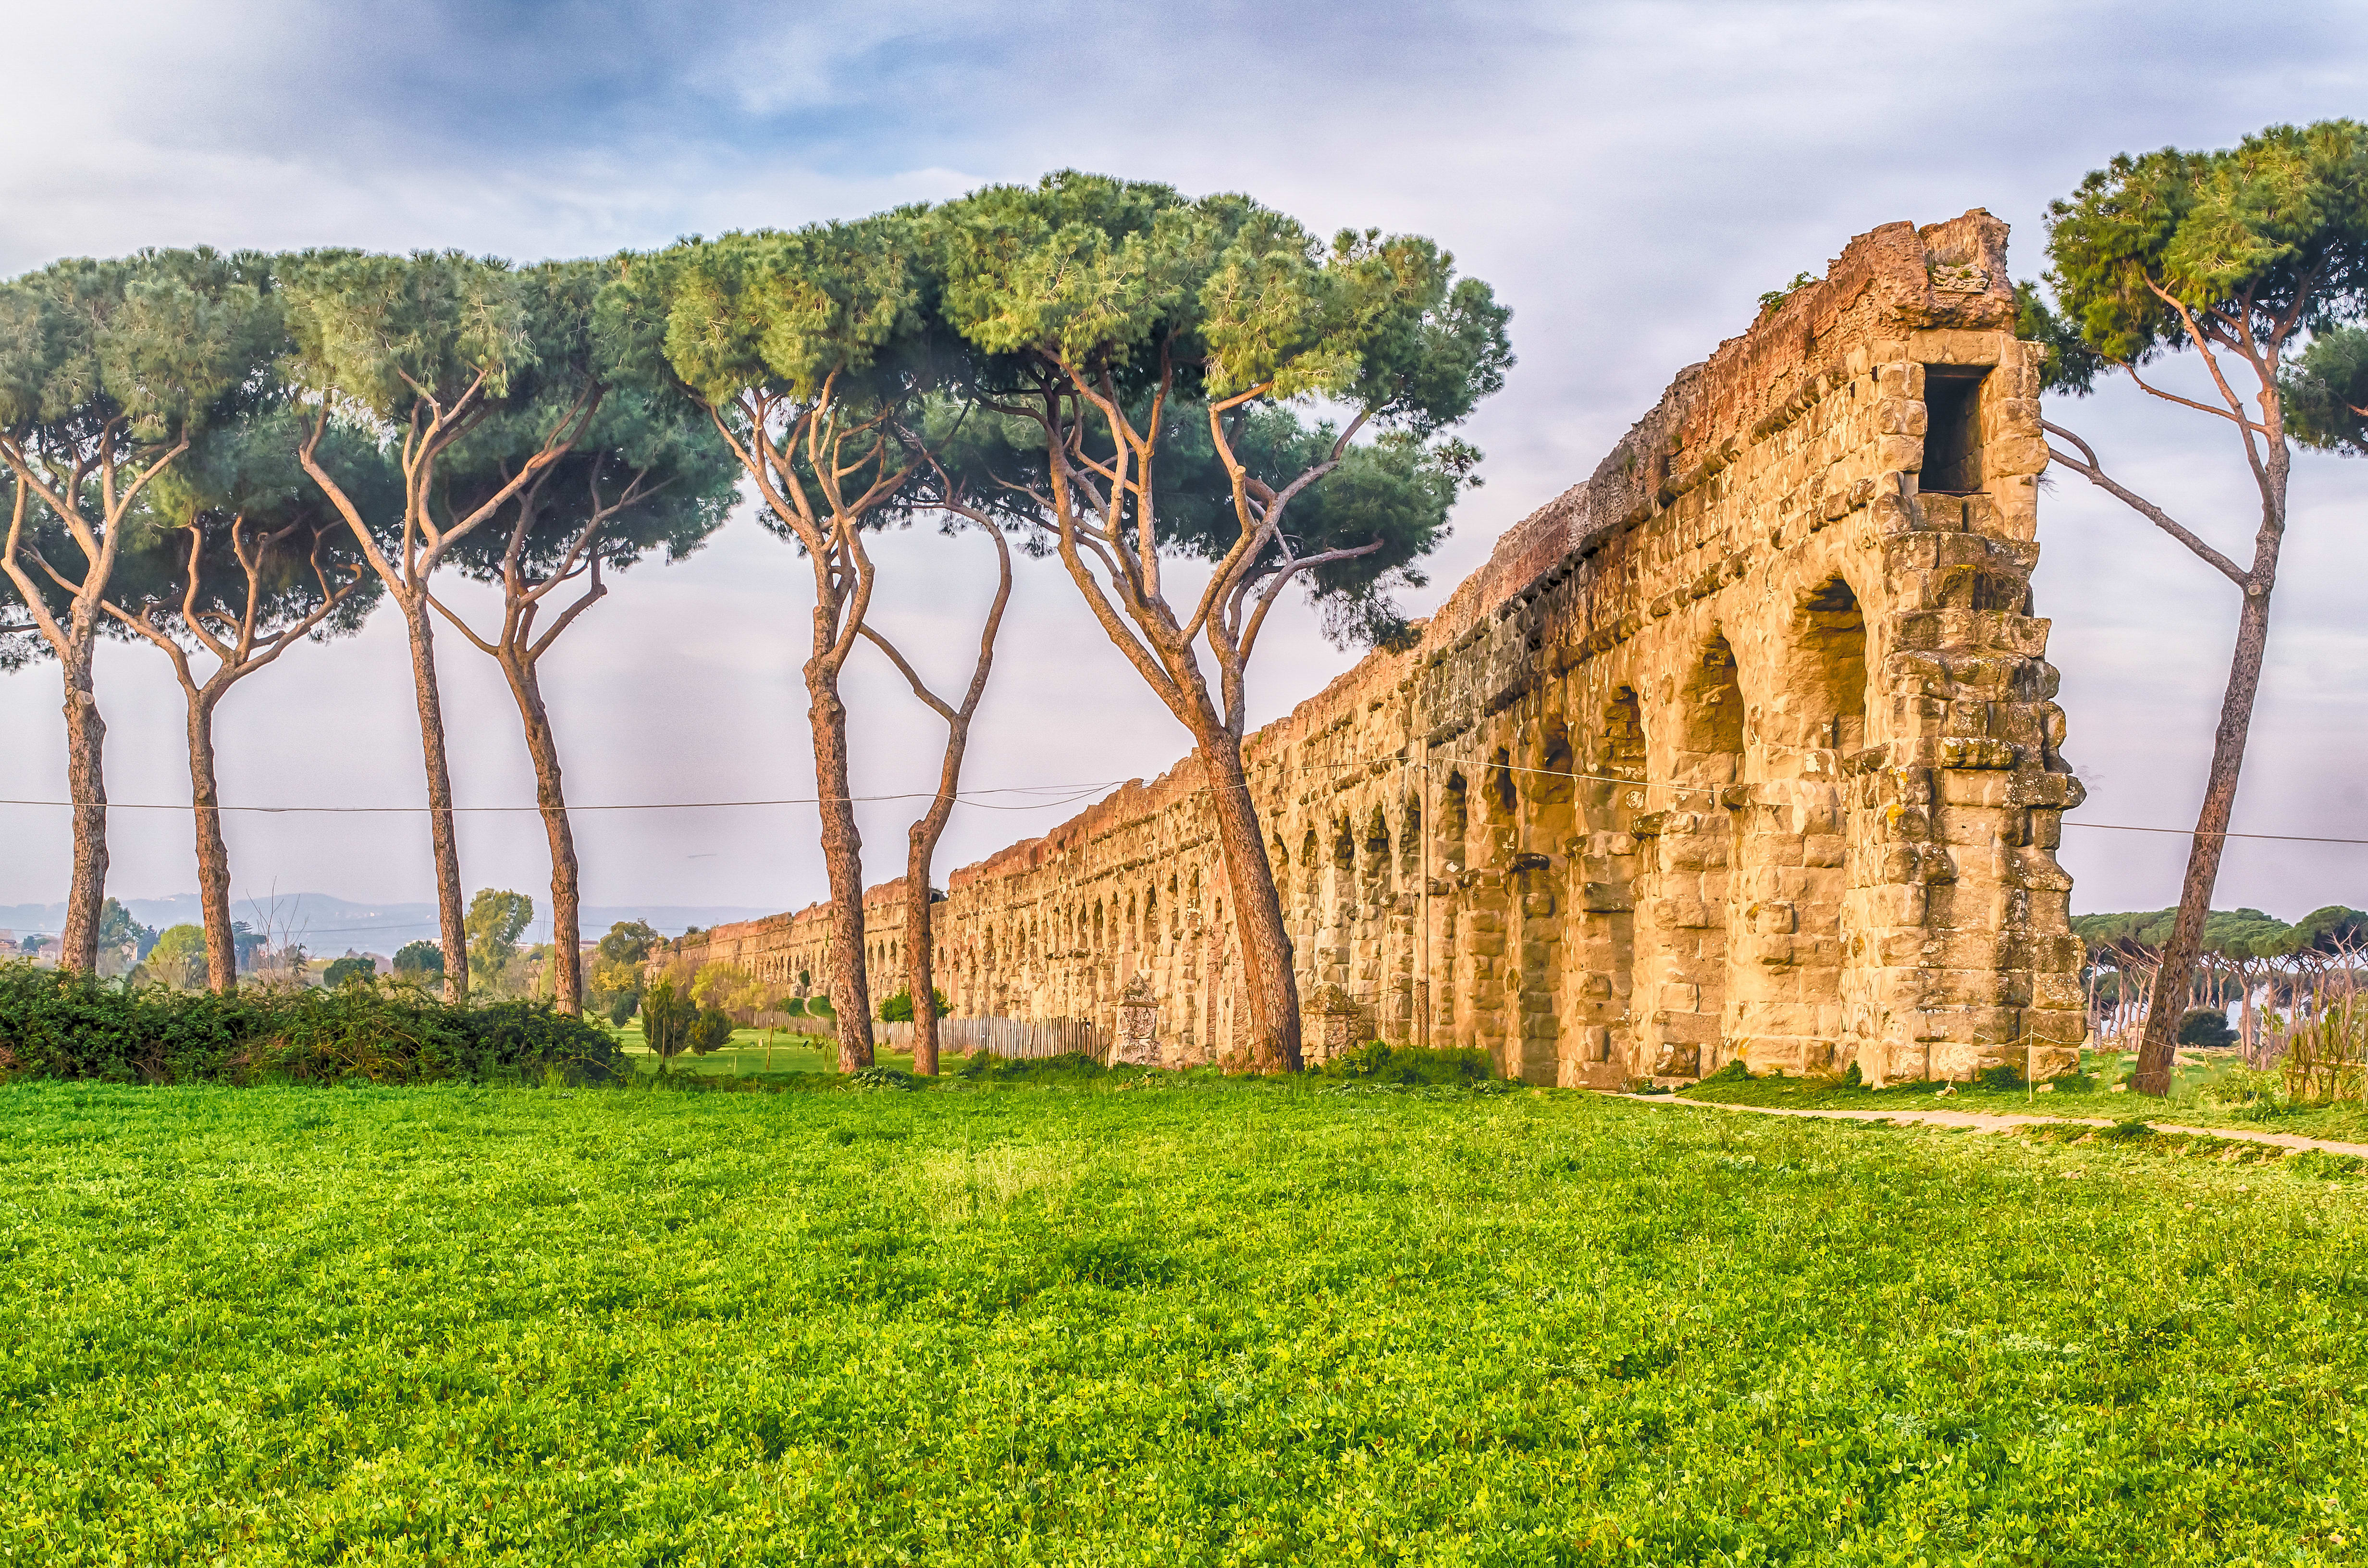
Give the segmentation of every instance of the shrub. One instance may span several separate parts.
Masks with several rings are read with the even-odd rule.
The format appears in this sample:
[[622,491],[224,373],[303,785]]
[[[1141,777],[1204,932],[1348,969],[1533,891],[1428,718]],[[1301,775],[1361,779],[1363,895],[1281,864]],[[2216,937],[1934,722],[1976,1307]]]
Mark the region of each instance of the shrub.
[[2239,1036],[2228,1022],[2224,1010],[2202,1007],[2190,1010],[2181,1018],[2176,1036],[2178,1045],[2196,1049],[2227,1049],[2237,1044]]
[[806,999],[806,1011],[809,1015],[823,1017],[835,1017],[835,1008],[827,994],[810,994]]
[[368,983],[376,978],[375,965],[369,958],[355,956],[347,956],[330,961],[324,973],[324,983],[333,990],[350,982]]
[[998,1082],[1029,1081],[1072,1081],[1104,1076],[1109,1070],[1083,1052],[1067,1052],[1046,1058],[1016,1059],[1000,1056],[991,1051],[980,1050],[957,1057],[951,1075],[965,1079]]
[[641,999],[638,994],[631,991],[624,991],[615,994],[609,1005],[608,1017],[612,1026],[621,1028],[633,1016],[640,1006]]
[[680,1053],[689,1047],[689,1033],[698,1017],[697,1006],[687,994],[682,994],[670,975],[653,983],[643,996],[640,1008],[645,1044],[653,1053],[666,1060]]
[[1492,1078],[1494,1067],[1486,1052],[1476,1049],[1435,1049],[1392,1046],[1377,1040],[1336,1058],[1322,1068],[1323,1075],[1333,1078],[1365,1080],[1396,1084],[1467,1085]]
[[735,1025],[732,1017],[721,1010],[712,1006],[700,1010],[687,1029],[686,1043],[692,1053],[703,1055],[713,1052],[730,1042]]
[[[894,1023],[914,1021],[914,1009],[912,994],[908,986],[882,1000],[878,1010],[880,1021]],[[943,1017],[949,1013],[949,1005],[943,992],[931,987],[937,1017]]]
[[1860,1064],[1854,1058],[1849,1064],[1840,1081],[1845,1087],[1855,1089],[1863,1087],[1863,1076]]
[[2368,1099],[2368,996],[2352,995],[2327,1005],[2311,1019],[2288,1022],[2280,1032],[2283,1052],[2283,1072],[2289,1099],[2300,1105],[2320,1105]]
[[1976,1075],[1975,1085],[1985,1090],[2011,1091],[2024,1087],[2024,1077],[2021,1068],[2011,1063],[1998,1063],[1981,1070]]
[[546,1002],[452,1006],[416,993],[352,985],[331,991],[246,986],[228,996],[114,983],[77,971],[45,971],[19,962],[0,965],[0,1071],[50,1078],[156,1083],[361,1080],[387,1083],[541,1077],[553,1070],[575,1078],[609,1076],[621,1060],[614,1040],[594,1024],[558,1013]]
[[1730,1060],[1717,1070],[1701,1081],[1703,1085],[1749,1082],[1752,1076],[1744,1060],[1739,1056]]
[[424,940],[417,940],[404,945],[393,957],[393,967],[397,974],[422,977],[431,976],[441,977],[445,970],[444,956],[438,944]]

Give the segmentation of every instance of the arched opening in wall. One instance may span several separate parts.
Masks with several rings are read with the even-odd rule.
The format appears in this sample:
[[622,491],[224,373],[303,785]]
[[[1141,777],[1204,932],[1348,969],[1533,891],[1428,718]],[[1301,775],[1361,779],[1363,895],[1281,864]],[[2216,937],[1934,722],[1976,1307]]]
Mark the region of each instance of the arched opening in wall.
[[1655,846],[1649,896],[1637,902],[1650,917],[1635,936],[1637,981],[1646,994],[1637,999],[1644,1069],[1656,1077],[1690,1079],[1716,1069],[1725,1058],[1725,1021],[1732,975],[1730,889],[1735,828],[1724,790],[1740,779],[1745,711],[1733,648],[1723,632],[1714,632],[1667,688],[1673,790],[1652,803],[1668,806]]
[[1534,803],[1543,806],[1566,805],[1573,801],[1576,783],[1576,760],[1565,722],[1558,716],[1548,721],[1542,733],[1533,769],[1526,778],[1526,793]]
[[1617,687],[1604,709],[1600,770],[1615,778],[1642,780],[1646,775],[1646,740],[1640,700],[1633,687]]
[[1763,742],[1805,751],[1828,750],[1846,756],[1867,745],[1869,704],[1866,626],[1860,602],[1846,580],[1837,574],[1811,591],[1801,602],[1787,655],[1782,695],[1790,732],[1763,735]]
[[1744,710],[1733,649],[1724,634],[1715,632],[1686,672],[1676,694],[1678,741],[1676,760],[1679,778],[1720,786],[1735,781],[1743,744]]

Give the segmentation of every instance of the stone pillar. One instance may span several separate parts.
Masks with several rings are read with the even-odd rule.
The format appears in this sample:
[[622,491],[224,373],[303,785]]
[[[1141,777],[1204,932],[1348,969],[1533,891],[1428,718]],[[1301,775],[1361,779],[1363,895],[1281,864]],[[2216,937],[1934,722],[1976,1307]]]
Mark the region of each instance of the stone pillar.
[[1321,1066],[1354,1050],[1360,1042],[1359,1039],[1361,1010],[1345,988],[1336,983],[1321,986],[1308,999],[1303,1010],[1304,1054],[1308,1066]]
[[1110,1065],[1160,1066],[1164,1062],[1157,1035],[1159,1006],[1146,979],[1138,973],[1121,994],[1117,1009],[1117,1025],[1110,1058]]

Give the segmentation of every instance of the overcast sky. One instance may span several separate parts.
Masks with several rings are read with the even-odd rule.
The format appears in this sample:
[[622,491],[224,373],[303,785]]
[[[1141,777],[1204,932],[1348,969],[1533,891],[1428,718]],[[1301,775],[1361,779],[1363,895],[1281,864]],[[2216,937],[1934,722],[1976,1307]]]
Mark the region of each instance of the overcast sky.
[[[661,244],[680,234],[843,217],[1069,166],[1255,195],[1323,230],[1348,224],[1431,233],[1511,304],[1519,369],[1469,432],[1489,458],[1421,605],[1444,597],[1508,525],[1584,475],[1679,369],[1748,324],[1758,298],[1877,224],[1988,208],[2014,224],[2017,276],[2044,269],[2044,206],[2119,150],[2222,146],[2260,125],[2368,111],[2368,17],[2360,5],[1729,4],[101,4],[15,17],[12,85],[0,110],[0,271],[146,245],[458,247],[525,260]],[[691,562],[631,573],[545,664],[573,801],[582,804],[811,795],[799,663],[808,581],[792,553],[744,518]],[[2089,803],[2073,822],[2192,824],[2237,609],[2232,587],[2131,515],[2062,474],[2044,496],[2038,592]],[[2368,837],[2368,467],[2305,458],[2237,827]],[[301,648],[229,698],[219,722],[225,800],[264,804],[411,804],[421,781],[400,621],[385,614],[351,642]],[[1025,571],[966,777],[973,787],[1099,784],[1164,770],[1186,741],[1047,566]],[[593,814],[577,819],[587,903],[797,906],[823,894],[812,808]],[[2089,434],[2116,469],[2233,553],[2248,555],[2253,501],[2224,426],[2116,387],[2053,415]],[[432,897],[426,830],[416,817],[235,817],[229,829],[241,893],[311,890],[369,902]],[[188,800],[179,694],[153,650],[110,646],[100,662],[110,795],[125,803]],[[883,548],[883,624],[949,675],[973,636],[984,545],[921,534]],[[490,661],[447,634],[440,654],[461,802],[532,801],[515,712]],[[2368,905],[2368,848],[2237,843],[2215,900],[2293,916],[2329,901]],[[882,667],[856,675],[858,793],[928,790],[942,731]],[[2065,838],[2078,910],[2161,906],[2175,899],[2182,840],[2074,829]],[[0,677],[0,797],[55,800],[64,789],[55,666]],[[195,887],[186,814],[117,812],[110,892],[153,897]],[[62,811],[0,807],[0,903],[61,899],[69,864]],[[1252,722],[1281,714],[1349,664],[1302,612],[1262,644]],[[467,818],[461,841],[467,881],[546,894],[545,841],[531,816]],[[1076,808],[958,811],[939,874]],[[863,819],[873,880],[898,872],[911,802],[882,802]]]

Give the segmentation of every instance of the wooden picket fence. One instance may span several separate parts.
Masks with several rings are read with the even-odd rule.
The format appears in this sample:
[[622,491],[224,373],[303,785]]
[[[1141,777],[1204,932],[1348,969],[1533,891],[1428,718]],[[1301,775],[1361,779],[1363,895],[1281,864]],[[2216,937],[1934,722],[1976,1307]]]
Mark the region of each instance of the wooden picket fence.
[[[1042,1059],[1071,1053],[1082,1053],[1106,1065],[1111,1044],[1110,1031],[1086,1019],[1030,1020],[997,1017],[954,1017],[939,1020],[939,1049],[943,1053],[960,1055],[984,1050],[1008,1059]],[[743,1026],[836,1039],[836,1023],[831,1018],[769,1012],[734,1014]],[[875,1023],[874,1040],[886,1048],[901,1051],[912,1049],[914,1026],[909,1023]]]
[[794,1016],[780,1012],[742,1010],[731,1014],[736,1024],[745,1027],[836,1038],[836,1021],[827,1017],[804,1015]]

